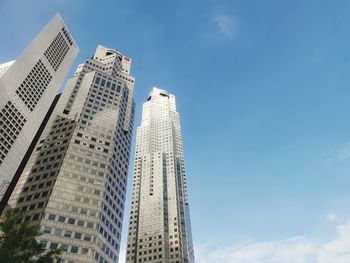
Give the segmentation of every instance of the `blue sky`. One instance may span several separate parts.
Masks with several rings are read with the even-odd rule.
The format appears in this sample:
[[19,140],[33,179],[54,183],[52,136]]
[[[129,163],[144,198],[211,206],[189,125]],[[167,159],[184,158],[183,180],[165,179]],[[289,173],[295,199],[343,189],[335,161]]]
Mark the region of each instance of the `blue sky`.
[[[60,12],[80,48],[80,53],[72,70],[92,53],[97,43],[116,48],[133,59],[132,74],[136,77],[135,98],[137,105],[136,125],[140,124],[141,106],[152,86],[158,86],[176,94],[178,109],[181,113],[191,210],[193,234],[198,263],[275,263],[319,262],[350,263],[350,106],[350,70],[349,1],[283,1],[279,0],[259,1],[223,1],[219,0],[187,1],[104,1],[74,0],[28,1],[0,0],[1,39],[0,44],[0,62],[15,59],[56,12]],[[127,223],[122,236],[125,241]]]

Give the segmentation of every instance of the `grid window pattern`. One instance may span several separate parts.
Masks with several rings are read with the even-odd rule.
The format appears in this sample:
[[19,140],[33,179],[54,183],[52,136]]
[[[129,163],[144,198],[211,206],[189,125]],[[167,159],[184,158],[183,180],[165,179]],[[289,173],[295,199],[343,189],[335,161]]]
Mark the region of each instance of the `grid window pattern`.
[[69,47],[61,33],[58,33],[58,34],[50,45],[47,49],[44,54],[55,71],[58,69],[69,49]]
[[0,164],[2,163],[11,147],[25,124],[26,120],[19,110],[15,106],[11,101],[8,101],[4,108],[0,111]]
[[39,60],[19,87],[16,91],[16,93],[30,110],[33,111],[39,100],[49,84],[52,78],[52,76],[44,65],[41,60]]
[[[28,220],[33,221],[38,220],[33,216],[38,215],[40,219],[43,214],[51,194],[52,189],[54,188],[61,165],[65,156],[64,153],[66,150],[72,135],[72,131],[75,126],[75,122],[65,118],[57,117],[54,121],[49,133],[45,139],[40,140],[36,147],[36,154],[31,157],[33,161],[32,165],[26,169],[30,169],[30,173],[25,183],[22,191],[19,195],[16,208],[24,211],[29,218]],[[58,219],[59,222],[64,222],[65,218],[61,216]],[[54,214],[52,220],[56,220]]]
[[154,87],[149,98],[143,107],[141,126],[138,127],[137,133],[131,203],[128,240],[126,255],[126,263],[144,262],[153,263],[167,262],[172,263],[194,263],[189,217],[187,204],[187,190],[185,184],[185,173],[180,120],[179,115],[176,111],[175,96]]
[[65,27],[64,28],[63,26],[62,31],[69,43],[71,46],[73,43],[73,42],[70,36],[70,35]]
[[[98,262],[117,262],[120,243],[125,197],[131,142],[131,133],[124,130],[124,123],[130,126],[133,118],[133,112],[127,112],[128,104],[135,102],[129,100],[129,88],[125,86],[125,82],[106,73],[101,62],[101,68],[95,69],[88,68],[84,65],[78,75],[73,91],[69,91],[66,107],[55,110],[42,136],[23,173],[28,174],[27,178],[23,179],[22,190],[18,192],[16,200],[16,209],[24,212],[29,221],[49,228],[40,238],[47,248],[57,247],[63,250],[61,262],[91,261]],[[77,112],[80,116],[79,120],[73,120],[69,124],[70,118],[65,118],[76,99],[85,100],[85,105]],[[85,72],[96,71],[99,81],[95,78],[94,83],[83,83]],[[88,94],[77,93],[81,85],[90,85]],[[61,33],[68,46],[70,43],[67,36],[62,29]],[[91,120],[97,120],[90,125],[86,122]],[[47,205],[50,200],[52,206]]]

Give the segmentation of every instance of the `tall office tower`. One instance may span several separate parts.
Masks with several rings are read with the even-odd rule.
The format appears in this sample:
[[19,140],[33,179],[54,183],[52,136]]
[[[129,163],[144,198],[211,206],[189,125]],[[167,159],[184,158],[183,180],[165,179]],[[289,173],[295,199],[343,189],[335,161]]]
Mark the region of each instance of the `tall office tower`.
[[147,101],[143,104],[142,122],[140,127],[138,127],[134,165],[134,171],[129,228],[126,258],[127,263],[145,262],[150,263],[194,263],[194,255],[192,243],[188,197],[187,193],[180,121],[179,114],[176,110],[175,96],[164,90],[153,88]]
[[78,68],[74,76],[70,78],[44,130],[40,139],[23,172],[10,200],[10,204],[25,213],[25,219],[39,224],[43,233],[40,240],[46,249],[59,248],[63,249],[62,262],[117,262],[118,258],[123,216],[134,111],[133,91],[135,79],[129,75],[132,60],[113,49],[98,46],[93,56]]
[[41,124],[59,89],[67,73],[75,59],[79,50],[67,28],[59,14],[57,14],[52,19],[16,60],[6,63],[0,65],[0,201],[2,199],[38,129]]

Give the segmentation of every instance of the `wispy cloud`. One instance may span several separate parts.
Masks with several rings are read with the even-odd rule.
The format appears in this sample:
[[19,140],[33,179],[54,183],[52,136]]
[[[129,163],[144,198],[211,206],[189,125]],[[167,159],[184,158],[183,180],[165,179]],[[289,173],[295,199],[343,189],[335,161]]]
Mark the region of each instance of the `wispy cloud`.
[[295,237],[287,239],[271,241],[267,241],[244,244],[240,244],[214,250],[209,247],[200,247],[195,250],[197,259],[196,262],[199,263],[243,263],[309,263],[318,261],[312,261],[311,259],[317,249],[317,244],[304,237]]
[[232,16],[220,14],[214,17],[214,20],[218,27],[219,31],[223,34],[228,36],[232,36],[234,32],[234,21]]
[[[273,240],[240,244],[230,246],[216,249],[211,245],[203,245],[196,247],[196,262],[199,263],[260,263],[350,263],[350,222],[336,225],[336,237],[330,240],[326,241],[317,240],[302,236],[293,237],[280,240]],[[337,217],[334,215],[329,218],[333,223]]]
[[337,173],[345,171],[344,170],[344,168],[348,167],[350,163],[350,143],[348,142],[347,142],[337,149],[333,150],[326,154],[325,158],[324,159],[326,166],[329,168],[336,169],[333,171]]
[[350,143],[348,142],[343,145],[343,146],[336,150],[334,150],[328,155],[327,160],[330,163],[339,163],[344,162],[350,160]]
[[329,213],[328,215],[327,213],[326,219],[331,222],[340,222],[342,219],[337,215],[333,213]]
[[[221,248],[217,248],[214,243],[208,243],[195,246],[196,263],[286,263],[350,263],[350,221],[345,221],[333,212],[326,215],[326,219],[335,226],[336,232],[335,237],[329,240],[324,241],[310,238],[306,236],[298,236],[277,240],[269,240],[257,242],[244,242]],[[120,252],[119,263],[125,263],[125,247]]]

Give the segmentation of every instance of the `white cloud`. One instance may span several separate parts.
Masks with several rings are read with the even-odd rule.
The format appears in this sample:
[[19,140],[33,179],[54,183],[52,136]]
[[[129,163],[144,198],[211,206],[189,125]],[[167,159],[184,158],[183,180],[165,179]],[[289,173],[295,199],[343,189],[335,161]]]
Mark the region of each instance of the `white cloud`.
[[[197,249],[196,252],[199,256],[197,263],[247,263],[306,263],[317,262],[315,261],[311,261],[311,259],[317,249],[317,245],[304,237],[294,237],[288,239],[282,240],[258,242],[246,244],[236,245],[222,249],[212,250],[209,247]],[[204,256],[203,253],[209,253]]]
[[223,248],[215,249],[212,244],[206,244],[196,247],[195,254],[197,263],[350,263],[350,222],[336,226],[337,232],[335,237],[330,240],[326,241],[315,240],[304,236],[292,237],[287,239],[246,243],[234,245]]
[[328,242],[322,245],[318,252],[319,263],[350,263],[350,222],[345,224],[339,225],[337,227],[337,236],[335,239]]
[[214,17],[214,21],[215,21],[218,27],[220,32],[228,36],[232,36],[234,31],[234,27],[233,18],[232,16],[224,15],[218,15]]
[[341,220],[337,215],[333,213],[329,213],[326,217],[328,221],[333,222],[339,222]]

